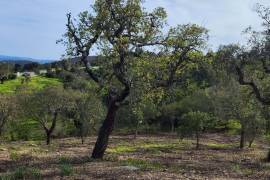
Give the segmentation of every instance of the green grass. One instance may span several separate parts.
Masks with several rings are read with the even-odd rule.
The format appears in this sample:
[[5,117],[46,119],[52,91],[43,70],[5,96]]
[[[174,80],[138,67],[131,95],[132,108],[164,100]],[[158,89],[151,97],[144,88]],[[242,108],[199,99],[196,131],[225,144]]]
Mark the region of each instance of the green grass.
[[70,162],[70,159],[67,157],[61,156],[59,159],[59,163],[60,163],[59,167],[60,173],[63,178],[65,176],[69,176],[73,175],[74,171],[72,165],[68,162]]
[[0,176],[0,180],[10,180],[27,179],[33,179],[37,180],[41,179],[41,173],[39,169],[35,168],[28,168],[23,166],[21,167],[17,167],[14,172],[3,175]]
[[128,158],[130,159],[120,161],[121,164],[123,165],[130,166],[134,166],[141,169],[142,170],[163,170],[165,168],[161,163],[157,162],[151,162],[146,160],[138,159],[134,159]]
[[135,152],[136,150],[136,148],[135,147],[127,146],[121,146],[123,145],[112,148],[108,148],[107,152],[112,153],[120,154],[121,153],[126,153]]
[[208,143],[206,144],[209,148],[220,149],[227,149],[231,148],[235,146],[234,144],[224,144],[212,143]]
[[[37,77],[32,77],[30,82],[26,85],[31,89],[35,90],[39,90],[49,86],[54,86],[62,84],[60,83],[62,82],[58,79],[54,78],[48,78],[40,76],[35,76]],[[5,94],[9,93],[13,93],[17,90],[16,89],[22,86],[21,81],[22,78],[18,78],[14,80],[5,81],[4,84],[0,84],[0,93],[5,93]]]

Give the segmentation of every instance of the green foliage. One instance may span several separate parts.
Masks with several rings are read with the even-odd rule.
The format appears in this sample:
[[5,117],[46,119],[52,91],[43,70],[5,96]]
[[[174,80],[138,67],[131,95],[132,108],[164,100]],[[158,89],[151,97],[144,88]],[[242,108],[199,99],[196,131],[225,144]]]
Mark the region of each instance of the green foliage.
[[234,135],[239,134],[242,126],[241,127],[241,122],[240,124],[239,120],[229,120],[227,123],[226,127],[228,128],[228,133]]
[[0,176],[0,180],[10,180],[27,179],[33,179],[37,180],[41,179],[41,174],[39,169],[35,168],[29,168],[22,166],[24,167],[19,167],[15,169],[15,171],[6,175]]
[[125,153],[132,152],[136,151],[136,148],[135,147],[123,146],[116,146],[118,147],[110,148],[108,149],[107,152],[117,154]]
[[63,163],[64,164],[60,164],[59,169],[60,169],[60,173],[62,177],[65,176],[69,176],[73,175],[74,171],[72,165]]
[[182,125],[178,128],[178,133],[180,136],[182,138],[194,135],[195,134],[197,135],[201,133],[202,131],[207,129],[213,127],[214,118],[209,114],[204,112],[196,111],[192,111],[187,113],[182,116],[183,121]]
[[[32,90],[40,90],[46,87],[50,86],[54,86],[61,85],[61,83],[59,79],[47,78],[39,76],[35,77],[32,77],[30,82],[27,85],[28,88]],[[21,83],[21,78],[16,78],[18,79],[6,81],[4,84],[0,84],[0,93],[15,93],[15,91],[23,86]]]
[[65,176],[71,176],[74,172],[72,165],[70,163],[70,159],[68,157],[62,156],[60,157],[59,158],[59,163],[60,163],[59,167],[60,173],[62,177]]

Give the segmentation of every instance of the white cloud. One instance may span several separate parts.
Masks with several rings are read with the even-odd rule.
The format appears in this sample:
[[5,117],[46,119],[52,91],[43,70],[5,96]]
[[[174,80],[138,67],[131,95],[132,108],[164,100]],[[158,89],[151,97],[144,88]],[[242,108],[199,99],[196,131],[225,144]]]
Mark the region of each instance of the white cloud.
[[[38,58],[59,58],[64,52],[64,48],[54,43],[58,40],[64,32],[66,20],[65,14],[70,11],[75,15],[81,11],[89,9],[94,0],[0,0],[0,54],[26,56],[30,56]],[[256,2],[270,6],[270,0],[181,0],[146,0],[145,7],[150,10],[158,6],[164,7],[167,11],[169,16],[168,21],[170,25],[175,26],[176,24],[191,23],[195,23],[204,26],[210,30],[210,43],[214,49],[220,44],[227,44],[233,42],[243,42],[244,40],[241,34],[242,30],[251,25],[257,28],[260,26],[260,20],[252,9]]]

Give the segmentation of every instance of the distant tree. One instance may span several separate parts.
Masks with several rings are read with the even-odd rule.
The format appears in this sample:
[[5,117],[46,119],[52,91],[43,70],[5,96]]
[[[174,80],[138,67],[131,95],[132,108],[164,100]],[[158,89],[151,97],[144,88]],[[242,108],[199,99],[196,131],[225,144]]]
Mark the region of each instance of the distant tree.
[[[250,35],[250,38],[247,47],[240,47],[236,45],[231,45],[222,47],[220,51],[222,56],[220,58],[229,72],[235,75],[236,80],[238,81],[240,85],[249,87],[252,92],[254,96],[262,105],[266,106],[270,105],[269,87],[270,73],[270,55],[269,51],[270,47],[270,8],[259,4],[257,4],[256,11],[263,21],[262,25],[264,29],[260,32],[254,31],[251,27],[247,28],[245,32]],[[270,155],[267,160],[270,161]]]
[[0,95],[0,135],[2,135],[3,131],[5,126],[13,115],[14,115],[16,111],[15,106],[16,103],[14,101],[16,100],[13,97],[1,94]]
[[20,100],[22,107],[23,105],[24,115],[28,118],[29,118],[38,122],[44,130],[46,135],[46,144],[49,145],[51,141],[51,137],[53,132],[55,129],[58,120],[61,114],[65,107],[67,98],[68,97],[66,93],[63,88],[59,87],[48,87],[38,92],[22,94]]
[[3,84],[4,82],[4,81],[8,80],[8,76],[11,72],[11,65],[8,63],[0,63],[0,83]]
[[22,65],[18,64],[15,64],[14,68],[14,72],[21,72],[23,69]]
[[104,110],[104,106],[103,108],[102,102],[97,99],[96,95],[88,93],[88,94],[82,92],[71,90],[69,90],[69,95],[66,109],[64,112],[65,117],[67,117],[73,121],[75,126],[78,131],[78,135],[80,136],[82,144],[84,143],[84,138],[89,134],[90,130],[95,130],[96,125],[98,125],[100,121],[101,118],[103,118]]
[[182,137],[189,137],[195,135],[196,139],[196,148],[199,149],[199,143],[200,137],[202,132],[208,128],[212,127],[213,117],[207,113],[198,111],[192,111],[187,113],[182,116],[183,122],[181,126],[179,127],[178,132],[181,138]]
[[27,64],[26,63],[23,67],[23,71],[32,71],[37,72],[39,67],[39,64],[35,62]]

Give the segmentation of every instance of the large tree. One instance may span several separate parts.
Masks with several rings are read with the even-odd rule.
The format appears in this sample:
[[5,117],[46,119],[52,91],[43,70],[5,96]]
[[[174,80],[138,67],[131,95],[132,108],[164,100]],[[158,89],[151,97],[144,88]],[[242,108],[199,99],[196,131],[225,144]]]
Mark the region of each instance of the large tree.
[[[150,13],[146,12],[142,6],[142,0],[101,0],[96,2],[92,8],[93,13],[86,12],[80,13],[78,20],[73,20],[70,14],[67,15],[68,20],[66,38],[67,51],[70,56],[79,56],[81,61],[83,62],[89,75],[102,89],[107,98],[107,115],[99,131],[98,137],[92,155],[93,158],[102,158],[106,149],[108,144],[109,136],[113,129],[116,113],[122,105],[126,103],[131,92],[135,87],[135,80],[144,73],[137,73],[143,69],[139,68],[140,64],[144,70],[147,64],[152,64],[161,63],[161,66],[152,66],[151,72],[154,68],[163,67],[163,69],[157,69],[157,72],[164,71],[160,73],[166,74],[165,79],[159,79],[160,75],[156,74],[152,76],[155,80],[145,80],[150,83],[152,87],[159,87],[170,86],[180,79],[177,76],[187,67],[193,57],[197,57],[194,53],[203,46],[207,37],[207,32],[205,29],[195,25],[190,25],[180,26],[170,29],[167,35],[162,35],[162,29],[165,24],[166,13],[163,8],[157,8]],[[92,63],[88,61],[88,57],[95,46],[98,45],[101,55],[99,59]],[[145,48],[150,46],[157,46],[160,48]],[[93,68],[94,63],[99,68]]]
[[[250,35],[249,41],[247,46],[239,47],[239,45],[230,45],[221,47],[219,51],[220,56],[220,60],[223,60],[223,63],[228,71],[233,74],[239,83],[241,85],[249,87],[252,92],[254,96],[262,105],[266,106],[270,105],[269,83],[270,77],[270,32],[270,8],[257,4],[256,11],[263,21],[262,25],[264,30],[259,32],[254,30],[250,27],[245,30],[246,33]],[[268,160],[270,161],[270,154],[269,152]]]

